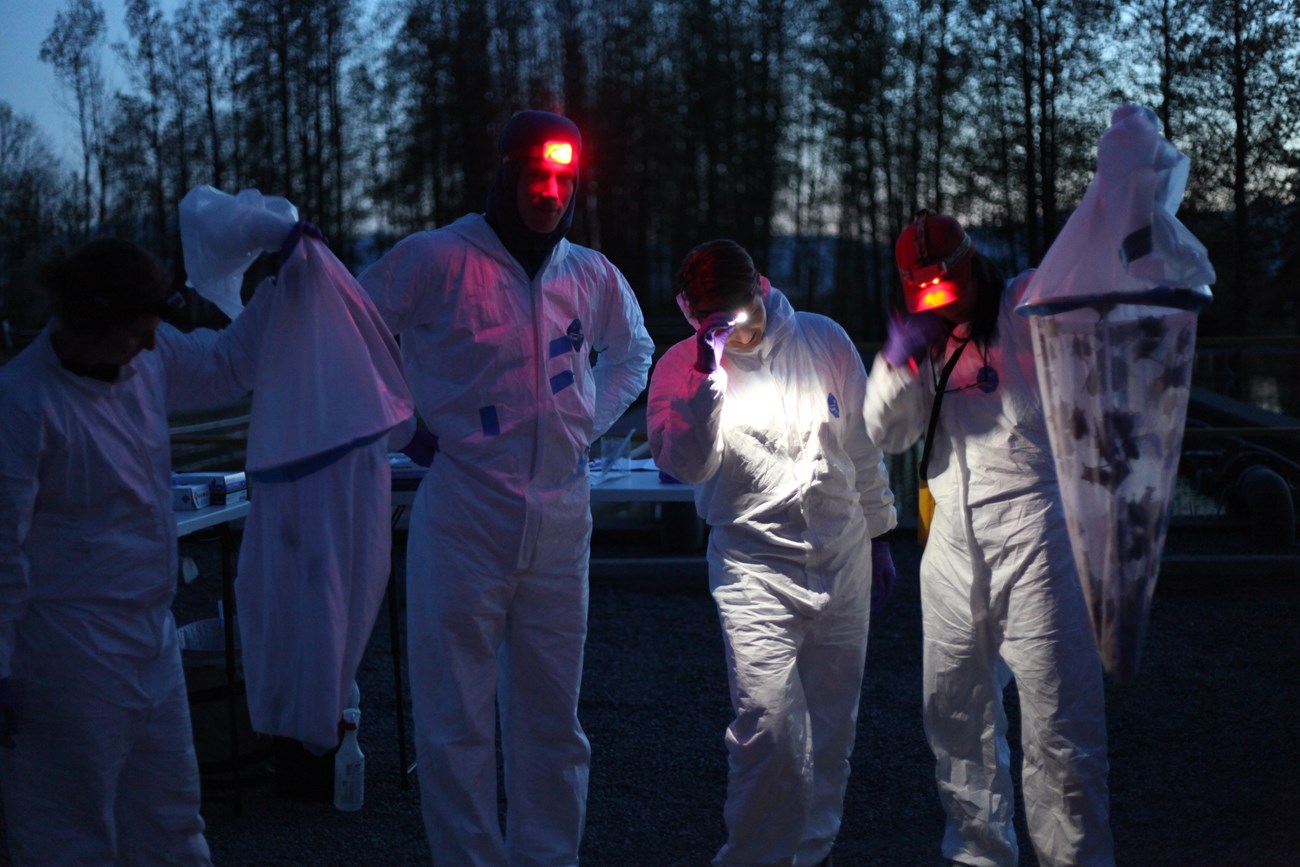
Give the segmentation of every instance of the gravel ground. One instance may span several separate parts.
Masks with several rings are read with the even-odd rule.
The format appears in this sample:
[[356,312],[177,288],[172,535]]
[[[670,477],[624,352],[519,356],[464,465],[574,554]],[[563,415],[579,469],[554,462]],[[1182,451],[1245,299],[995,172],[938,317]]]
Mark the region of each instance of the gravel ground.
[[[1140,674],[1132,684],[1107,686],[1113,823],[1120,865],[1199,865],[1267,867],[1300,863],[1300,729],[1295,722],[1300,664],[1300,575],[1294,566],[1262,576],[1254,568],[1207,569],[1205,562],[1187,575],[1165,574],[1159,587]],[[582,862],[597,867],[662,867],[706,864],[724,838],[721,810],[725,791],[723,730],[730,717],[718,624],[701,567],[684,565],[667,574],[638,576],[628,568],[593,570],[582,718],[594,752]],[[400,774],[388,613],[382,610],[358,679],[362,690],[361,744],[367,755],[366,804],[359,813],[339,813],[330,804],[297,802],[280,795],[269,762],[245,770],[263,772],[244,789],[239,813],[215,781],[205,788],[205,815],[215,862],[225,865],[397,865],[429,863],[416,781]],[[937,865],[942,823],[920,720],[920,635],[916,545],[901,537],[894,545],[900,585],[887,610],[874,620],[844,824],[834,855],[837,867]],[[183,553],[197,554],[204,571],[196,582],[181,589],[176,606],[179,623],[211,615],[220,584],[211,550],[185,544]],[[196,723],[222,731],[223,705],[196,705]],[[1022,864],[1036,864],[1021,826]],[[200,733],[200,750],[213,749],[212,736]],[[1007,701],[1016,739],[1014,691]],[[280,785],[296,779],[282,771]]]

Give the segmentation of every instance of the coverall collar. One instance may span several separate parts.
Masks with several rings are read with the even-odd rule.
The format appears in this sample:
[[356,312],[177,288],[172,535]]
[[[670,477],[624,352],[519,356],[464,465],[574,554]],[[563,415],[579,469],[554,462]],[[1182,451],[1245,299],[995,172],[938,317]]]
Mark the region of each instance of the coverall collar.
[[509,251],[501,239],[488,222],[484,214],[467,214],[447,227],[492,258],[516,270],[526,282],[540,278],[552,267],[563,261],[569,252],[570,243],[566,238],[560,238],[541,265],[536,275],[530,278],[522,265]]

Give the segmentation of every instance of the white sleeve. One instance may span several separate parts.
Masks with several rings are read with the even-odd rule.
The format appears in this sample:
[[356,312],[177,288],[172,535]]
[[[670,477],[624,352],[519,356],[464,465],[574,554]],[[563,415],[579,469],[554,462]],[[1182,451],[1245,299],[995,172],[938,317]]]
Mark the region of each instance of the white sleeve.
[[158,329],[158,347],[167,384],[167,409],[169,413],[211,409],[231,404],[246,398],[253,389],[262,345],[268,329],[276,327],[270,314],[278,287],[275,278],[266,278],[254,291],[251,299],[231,324],[220,330],[198,329],[186,334],[165,324]]
[[695,349],[691,338],[670,348],[656,365],[651,378],[647,410],[648,432],[652,455],[657,466],[681,482],[696,484],[713,476],[720,468],[723,449],[720,416],[727,383],[727,372],[721,367],[706,376],[694,368]]
[[894,368],[878,353],[873,362],[868,382],[864,408],[864,416],[867,430],[874,443],[885,452],[892,454],[904,453],[925,434],[934,391],[927,364],[918,374],[907,368]]
[[882,451],[870,437],[860,408],[864,407],[867,384],[867,375],[856,349],[849,342],[848,351],[851,356],[845,377],[845,390],[847,418],[849,434],[846,450],[855,467],[855,480],[861,506],[871,538],[875,538],[894,528],[897,523],[895,500],[889,481],[888,472]]
[[435,244],[429,240],[429,233],[419,233],[405,238],[357,276],[357,280],[368,295],[391,332],[396,336],[425,320],[420,305],[429,300],[430,293],[421,290],[429,284],[429,274],[436,267]]
[[593,369],[596,388],[596,401],[593,424],[594,438],[599,438],[613,425],[645,388],[655,346],[645,326],[642,311],[626,279],[613,265],[605,262],[610,278],[610,288],[600,314],[600,328],[592,336],[592,348],[597,354],[597,361]]

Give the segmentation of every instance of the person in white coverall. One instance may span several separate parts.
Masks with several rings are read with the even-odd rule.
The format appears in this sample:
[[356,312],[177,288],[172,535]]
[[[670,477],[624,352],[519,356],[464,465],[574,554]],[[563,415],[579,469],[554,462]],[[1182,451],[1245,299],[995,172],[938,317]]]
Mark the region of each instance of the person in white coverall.
[[1020,862],[1013,822],[1014,795],[1002,691],[1012,677],[1019,693],[1023,756],[1022,780],[1027,826],[1040,865],[1113,865],[1113,844],[1108,822],[1108,767],[1102,672],[1071,550],[1039,394],[1028,323],[1013,311],[1032,277],[1029,271],[1005,285],[995,264],[976,250],[957,219],[922,210],[897,239],[896,256],[910,317],[893,320],[887,342],[871,368],[865,419],[873,438],[887,453],[903,452],[925,434],[942,367],[960,351],[943,391],[927,473],[936,508],[920,567],[923,622],[924,725],[936,762],[936,780],[947,819],[941,854],[953,864],[1012,867]]
[[200,816],[200,789],[177,633],[170,608],[177,582],[178,560],[171,490],[168,413],[216,406],[245,396],[253,382],[259,304],[227,330],[183,333],[159,321],[182,302],[153,258],[131,242],[101,238],[50,261],[41,276],[54,298],[55,316],[30,346],[0,369],[0,741],[0,781],[10,854],[15,865],[97,864],[186,865],[211,863]]
[[686,257],[678,275],[681,305],[698,334],[673,345],[655,367],[649,393],[648,422],[651,451],[658,466],[679,480],[696,485],[696,509],[711,529],[708,545],[709,577],[723,632],[734,715],[726,734],[730,776],[724,814],[729,835],[714,865],[827,865],[841,820],[865,662],[870,610],[882,603],[892,584],[893,565],[887,541],[872,541],[896,526],[893,498],[880,450],[869,439],[862,416],[867,379],[862,360],[843,328],[824,316],[795,312],[784,295],[758,274],[747,251],[731,240],[701,244]]
[[[405,239],[358,277],[401,344],[412,393],[438,449],[413,502],[407,554],[409,656],[422,810],[434,862],[455,867],[482,865],[576,865],[584,821],[591,749],[577,716],[588,603],[587,577],[591,527],[587,447],[615,422],[644,388],[653,347],[635,297],[623,276],[603,255],[564,239],[572,221],[582,139],[574,123],[550,112],[528,111],[514,115],[501,132],[499,166],[486,211]],[[494,697],[499,705],[507,812],[504,838],[498,820]]]

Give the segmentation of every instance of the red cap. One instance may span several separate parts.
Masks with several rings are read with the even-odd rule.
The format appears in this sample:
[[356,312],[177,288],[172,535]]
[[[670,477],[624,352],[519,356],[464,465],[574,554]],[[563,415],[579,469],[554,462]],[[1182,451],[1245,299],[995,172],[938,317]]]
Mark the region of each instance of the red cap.
[[955,218],[921,209],[915,216],[912,223],[902,232],[896,242],[895,257],[903,285],[905,302],[912,313],[944,306],[955,301],[968,280],[968,263],[974,248],[969,237]]

